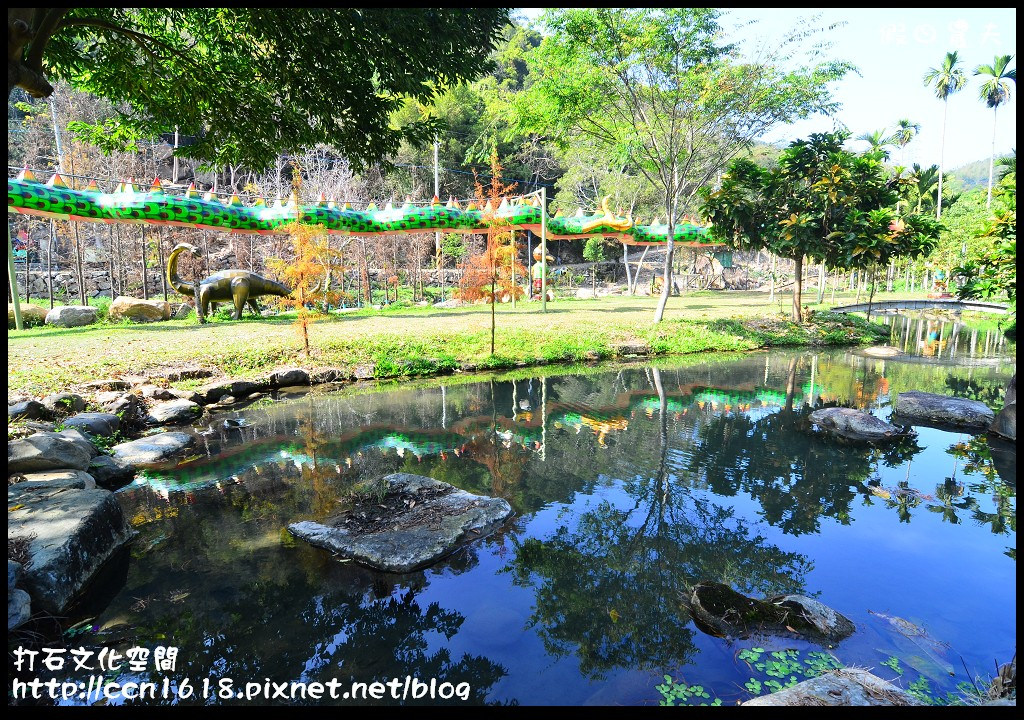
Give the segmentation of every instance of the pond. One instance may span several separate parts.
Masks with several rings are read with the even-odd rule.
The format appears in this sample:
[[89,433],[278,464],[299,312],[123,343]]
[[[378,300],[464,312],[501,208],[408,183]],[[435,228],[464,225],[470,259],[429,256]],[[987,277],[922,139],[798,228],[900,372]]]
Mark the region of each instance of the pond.
[[[799,659],[829,651],[839,663],[873,668],[881,676],[941,698],[974,675],[990,675],[1016,653],[1015,483],[1012,454],[972,435],[922,427],[915,438],[881,450],[839,445],[807,433],[810,409],[835,404],[865,408],[887,420],[893,394],[913,389],[977,398],[997,408],[1015,363],[996,330],[901,316],[887,319],[904,357],[876,359],[857,350],[773,352],[677,359],[651,364],[595,366],[506,377],[447,378],[414,384],[315,390],[214,418],[202,436],[199,456],[180,466],[150,472],[117,494],[137,533],[116,596],[101,599],[93,621],[75,630],[77,643],[179,647],[174,678],[294,681],[381,681],[408,676],[470,685],[470,701],[507,704],[656,704],[664,699],[665,679],[705,689],[690,703],[749,699],[751,683],[788,682],[790,669],[769,677],[748,652],[754,646]],[[399,471],[428,475],[476,493],[505,497],[516,513],[505,527],[423,571],[401,574],[376,572],[295,540],[285,527],[296,520],[330,518],[360,481]],[[830,649],[786,636],[728,640],[697,630],[681,601],[699,581],[721,581],[754,598],[795,592],[813,596],[852,619],[858,632]]]

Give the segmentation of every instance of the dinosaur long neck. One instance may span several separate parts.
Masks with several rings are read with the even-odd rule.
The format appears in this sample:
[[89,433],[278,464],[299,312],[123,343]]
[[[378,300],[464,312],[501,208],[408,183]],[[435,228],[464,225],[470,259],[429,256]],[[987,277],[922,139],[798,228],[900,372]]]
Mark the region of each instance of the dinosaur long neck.
[[192,285],[181,280],[177,273],[178,258],[180,254],[186,251],[186,248],[176,248],[171,254],[168,260],[167,273],[167,280],[174,290],[180,294],[188,296],[194,296],[194,290]]

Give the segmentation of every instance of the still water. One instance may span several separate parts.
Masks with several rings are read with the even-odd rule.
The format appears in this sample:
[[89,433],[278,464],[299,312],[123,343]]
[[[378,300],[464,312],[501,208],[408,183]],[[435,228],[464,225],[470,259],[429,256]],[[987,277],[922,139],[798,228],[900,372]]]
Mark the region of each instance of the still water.
[[[414,385],[318,390],[216,418],[204,431],[197,459],[150,474],[117,493],[136,531],[123,585],[79,637],[123,646],[165,644],[179,647],[175,677],[289,681],[421,679],[469,683],[474,702],[537,704],[656,704],[664,677],[700,686],[727,705],[748,698],[753,669],[737,656],[744,648],[828,650],[843,664],[866,667],[905,686],[923,676],[940,696],[973,674],[990,675],[1016,652],[1015,484],[1012,455],[968,434],[921,427],[915,439],[879,450],[839,445],[807,433],[810,409],[835,404],[864,408],[887,420],[893,394],[912,389],[976,398],[998,408],[1015,361],[998,332],[893,316],[893,344],[908,354],[879,360],[855,350],[779,352],[677,360],[645,365],[602,366],[501,378],[448,378]],[[402,575],[375,572],[294,540],[284,528],[297,520],[329,518],[357,482],[398,471],[422,474],[510,502],[516,514],[506,526],[427,570]],[[700,632],[680,601],[696,582],[721,581],[752,597],[803,592],[853,619],[858,632],[831,649],[790,638],[723,639]],[[902,618],[927,635],[908,638],[882,616]],[[898,659],[902,677],[882,661]]]

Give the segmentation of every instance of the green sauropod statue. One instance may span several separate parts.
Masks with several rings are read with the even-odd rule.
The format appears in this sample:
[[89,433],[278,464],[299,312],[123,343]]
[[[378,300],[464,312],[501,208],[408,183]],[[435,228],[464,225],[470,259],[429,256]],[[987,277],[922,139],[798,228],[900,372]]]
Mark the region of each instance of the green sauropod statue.
[[[234,320],[240,319],[243,309],[247,303],[256,315],[260,315],[260,310],[255,298],[262,296],[289,296],[291,291],[281,283],[271,280],[253,272],[237,269],[230,269],[215,273],[200,282],[198,303],[202,310],[203,315],[207,315],[210,303],[231,301],[235,307]],[[200,257],[200,250],[189,243],[181,243],[176,246],[168,258],[167,277],[169,284],[181,295],[194,296],[193,285],[180,279],[177,273],[178,258],[184,252],[190,252],[193,256]]]

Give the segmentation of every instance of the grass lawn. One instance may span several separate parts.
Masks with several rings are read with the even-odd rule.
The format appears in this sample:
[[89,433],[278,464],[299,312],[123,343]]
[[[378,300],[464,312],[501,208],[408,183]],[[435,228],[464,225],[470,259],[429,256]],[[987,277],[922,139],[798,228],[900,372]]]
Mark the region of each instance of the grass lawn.
[[[542,315],[539,302],[497,306],[495,354],[490,353],[490,307],[481,305],[450,309],[412,307],[348,312],[321,318],[310,327],[311,357],[304,358],[299,330],[293,325],[294,314],[258,319],[247,314],[241,321],[219,320],[201,326],[192,318],[142,325],[123,323],[61,329],[43,326],[8,334],[8,391],[37,395],[69,388],[85,381],[127,374],[150,374],[185,365],[202,365],[234,378],[253,377],[279,366],[295,365],[309,368],[373,366],[373,377],[406,377],[465,369],[497,368],[551,362],[605,359],[621,354],[616,348],[623,342],[646,344],[652,355],[744,350],[776,345],[845,344],[878,340],[862,319],[847,320],[822,314],[802,328],[786,321],[791,296],[779,294],[770,306],[766,292],[698,292],[671,298],[662,324],[652,324],[656,297],[611,296],[594,300],[567,300],[548,303],[548,312]],[[852,293],[837,295],[836,303],[852,301]],[[184,381],[179,388],[207,381]],[[884,300],[902,297],[885,293]]]

